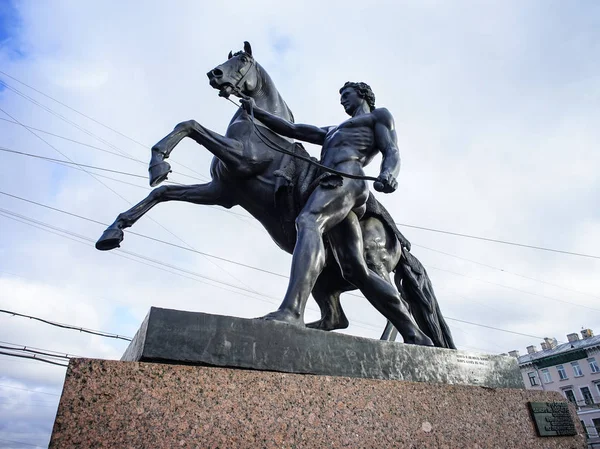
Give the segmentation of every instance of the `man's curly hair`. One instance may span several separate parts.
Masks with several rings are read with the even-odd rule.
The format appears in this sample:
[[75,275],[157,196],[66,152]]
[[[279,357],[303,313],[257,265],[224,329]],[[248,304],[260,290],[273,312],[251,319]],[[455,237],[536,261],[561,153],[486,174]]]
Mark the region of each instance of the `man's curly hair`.
[[351,82],[347,81],[344,85],[339,91],[340,95],[344,89],[349,88],[353,88],[357,92],[359,97],[366,100],[366,101],[369,106],[372,112],[375,108],[375,96],[371,88],[368,84],[361,82]]

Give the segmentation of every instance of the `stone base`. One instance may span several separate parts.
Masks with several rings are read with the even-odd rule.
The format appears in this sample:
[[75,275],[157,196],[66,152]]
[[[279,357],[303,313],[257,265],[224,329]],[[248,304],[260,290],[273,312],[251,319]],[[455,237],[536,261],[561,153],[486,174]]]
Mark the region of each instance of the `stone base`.
[[121,360],[188,364],[336,376],[474,385],[495,388],[525,388],[515,357],[420,346],[377,340],[295,326],[279,322],[174,310],[152,307]]
[[571,411],[579,435],[571,437],[538,437],[527,406],[528,401],[565,401],[559,393],[512,389],[496,389],[473,386],[296,374],[225,368],[81,359],[72,359],[69,366],[49,448],[291,448],[448,448],[586,448],[583,431],[572,406]]

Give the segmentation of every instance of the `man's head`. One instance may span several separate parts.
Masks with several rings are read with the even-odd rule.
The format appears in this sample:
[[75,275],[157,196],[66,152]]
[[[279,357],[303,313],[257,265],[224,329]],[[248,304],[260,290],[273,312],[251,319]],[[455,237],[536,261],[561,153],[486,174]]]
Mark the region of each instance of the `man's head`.
[[354,104],[358,101],[362,100],[367,103],[368,107],[372,112],[375,108],[375,96],[371,88],[368,84],[361,82],[346,82],[340,90],[341,97],[341,102],[348,114],[352,115],[354,110],[360,105]]

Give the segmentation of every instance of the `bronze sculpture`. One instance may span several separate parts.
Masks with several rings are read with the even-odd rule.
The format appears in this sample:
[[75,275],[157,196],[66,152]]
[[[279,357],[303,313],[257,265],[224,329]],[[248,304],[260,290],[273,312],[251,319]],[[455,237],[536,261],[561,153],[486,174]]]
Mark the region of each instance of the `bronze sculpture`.
[[[214,204],[229,208],[238,204],[257,218],[281,248],[292,254],[298,236],[295,221],[314,191],[326,190],[330,186],[339,184],[341,180],[309,162],[308,154],[301,145],[275,133],[256,120],[242,108],[234,114],[224,136],[209,130],[193,120],[181,123],[168,135],[153,147],[150,168],[150,182],[153,187],[166,179],[171,167],[165,160],[184,137],[190,137],[214,154],[211,170],[212,181],[206,184],[187,186],[162,186],[152,191],[148,197],[118,217],[97,242],[97,249],[108,250],[117,247],[123,238],[123,229],[131,226],[155,205],[164,201],[183,201],[199,204]],[[358,215],[353,213],[343,239],[329,238],[328,247],[322,247],[318,256],[325,262],[325,268],[315,271],[308,283],[292,273],[292,279],[303,292],[266,317],[302,325],[307,296],[311,292],[321,309],[321,320],[306,326],[324,330],[344,329],[348,324],[339,300],[341,292],[355,289],[358,282],[378,309],[398,327],[406,342],[455,348],[450,332],[442,316],[425,269],[410,252],[410,244],[398,230],[389,214],[364,187],[364,181],[351,184],[344,180],[342,184],[356,186],[349,205],[340,214],[347,218],[351,209],[357,209]],[[268,74],[254,59],[250,45],[246,42],[243,51],[229,55],[228,60],[208,73],[210,84],[223,96],[235,95],[255,99],[257,111],[263,111],[288,123],[294,123],[293,116]],[[394,190],[395,164],[391,163],[379,179],[378,187],[386,191]],[[342,90],[349,92],[345,100],[351,109],[358,100],[353,87]],[[340,255],[354,270],[342,271],[334,257]],[[389,272],[395,272],[394,280],[402,297],[397,294],[390,281]],[[391,117],[379,111],[377,121],[388,123]],[[356,239],[349,248],[343,243],[349,234]],[[313,254],[298,254],[299,259],[310,260]],[[356,170],[357,164],[354,168],[343,164],[343,169]],[[365,155],[365,160],[373,157],[374,151]],[[388,126],[386,131],[390,136],[393,130]],[[357,265],[363,272],[355,273]],[[282,151],[272,151],[274,145]]]

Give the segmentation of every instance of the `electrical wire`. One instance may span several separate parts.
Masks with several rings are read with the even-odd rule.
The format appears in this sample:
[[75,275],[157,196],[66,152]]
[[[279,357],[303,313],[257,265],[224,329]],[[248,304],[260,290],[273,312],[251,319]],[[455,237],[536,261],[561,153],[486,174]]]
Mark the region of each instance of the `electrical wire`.
[[82,167],[91,168],[97,170],[109,172],[124,175],[143,179],[147,179],[147,176],[139,175],[127,172],[116,170],[90,165],[73,162],[73,161],[57,159],[20,151],[14,150],[4,147],[0,147],[0,151],[36,158],[52,162],[57,162],[62,164],[73,165],[78,167]]
[[0,388],[8,388],[18,390],[25,391],[42,394],[54,396],[60,396],[60,394],[47,392],[43,392],[35,390],[24,388],[11,386],[9,385],[0,384]]
[[442,251],[431,248],[418,244],[412,244],[413,247],[417,247],[448,256],[482,266],[519,277],[525,279],[569,291],[583,295],[588,296],[592,298],[600,300],[600,297],[591,294],[567,287],[552,283],[539,279],[527,276],[504,269],[470,259],[459,256],[458,255]]
[[[498,328],[486,325],[458,319],[450,317],[445,317],[447,320],[459,322],[512,334],[517,335],[530,337],[538,339],[544,338],[505,329]],[[164,266],[205,279],[206,277],[197,273],[168,264],[162,262],[145,256],[130,252],[125,252],[143,260],[149,261],[160,266]],[[44,223],[40,226],[48,227],[71,236],[74,236],[84,241],[72,239],[70,239],[85,244],[94,242],[94,240],[54,226],[25,217],[24,219],[36,223]],[[366,325],[368,329],[378,329],[370,324],[354,320],[353,325],[364,328]],[[244,290],[243,288],[210,278],[207,278],[214,282],[231,286],[237,289]],[[250,298],[278,305],[278,302],[274,302],[258,297],[252,297]],[[156,266],[150,265],[163,271],[172,272]],[[263,296],[277,300],[278,299],[262,293]],[[0,208],[0,216],[6,212]],[[55,234],[66,238],[70,237],[56,233]],[[306,309],[316,312],[319,312],[310,308]],[[222,288],[219,285],[213,287]],[[42,227],[41,229],[51,232]],[[19,215],[11,212],[9,214]],[[109,253],[116,255],[118,253]],[[26,224],[32,224],[26,222]],[[197,280],[193,278],[191,280]]]
[[68,367],[68,365],[66,364],[53,361],[46,359],[45,358],[36,356],[35,354],[31,356],[28,355],[16,354],[3,351],[0,351],[0,355],[10,356],[20,358],[34,360],[46,363],[63,367]]
[[[442,230],[396,222],[397,225],[406,227],[434,232],[491,242],[551,252],[589,258],[600,259],[600,256],[562,250],[502,240]],[[147,146],[137,141],[102,123],[40,91],[31,86],[0,70],[0,73],[24,85],[54,101],[93,121],[133,141],[146,148]],[[10,90],[33,102],[37,105],[52,113],[57,115],[62,118],[61,115],[42,105],[27,95],[23,94],[13,87],[8,85],[5,81],[0,81],[5,86]],[[13,123],[16,123],[27,128],[27,127],[4,111],[3,111],[13,119]],[[74,126],[79,126],[69,121]],[[233,102],[236,107],[240,106]],[[179,164],[188,169],[183,164]]]
[[[251,290],[202,275],[198,273],[153,259],[133,252],[118,249],[117,252],[110,252],[111,255],[125,257],[122,253],[128,254],[136,258],[131,260],[173,274],[198,282],[207,284],[211,286],[242,295],[250,298],[256,300],[279,306],[279,299],[269,295]],[[94,242],[93,239],[59,228],[0,208],[0,216],[21,222],[28,225],[76,242],[87,245]],[[378,329],[370,324],[358,320],[354,320],[353,325],[360,328],[371,329]],[[205,279],[221,285],[212,285],[199,279]],[[307,306],[307,310],[320,313],[320,311]],[[255,294],[260,296],[250,296],[242,292],[247,292]],[[223,287],[223,285],[231,287],[238,290],[231,290]],[[181,272],[186,273],[199,278],[182,275]],[[165,267],[178,271],[176,272],[163,268]],[[153,263],[151,264],[141,262],[146,261]],[[142,259],[142,261],[136,259]]]
[[[0,80],[0,84],[4,85],[8,89],[37,106],[62,120],[110,147],[122,154],[132,157],[130,154],[103,139],[95,134],[73,122],[55,111],[49,107],[44,105],[5,82],[7,81]],[[50,99],[96,123],[138,144],[147,149],[151,149],[150,147],[139,142],[114,129],[63,103],[33,87],[2,71],[0,73],[43,95]],[[207,178],[195,170],[177,161],[178,165],[194,173],[204,179]]]
[[131,338],[116,334],[80,327],[52,321],[33,316],[22,314],[8,310],[0,309],[0,313],[12,315],[30,319],[42,322],[56,327],[68,329],[77,330],[81,332],[99,336],[109,338],[119,339],[129,341],[131,341]]
[[[57,134],[44,130],[19,123],[19,122],[0,117],[0,121],[5,121],[5,122],[21,126],[21,127],[46,134],[83,146],[98,150],[112,155],[143,164],[143,165],[148,166],[148,162],[143,161],[139,159],[118,153],[110,151],[100,147],[89,144],[76,140]],[[205,177],[201,178],[183,173],[177,173],[176,177],[177,176],[181,176],[196,180],[205,182],[210,180]]]
[[484,280],[471,276],[449,270],[436,267],[430,265],[429,268],[435,270],[452,274],[454,275],[471,279],[484,283],[527,294],[562,303],[594,311],[600,312],[600,309],[595,308],[565,300],[535,293],[502,284]]
[[48,355],[53,357],[66,358],[74,358],[72,357],[80,358],[84,358],[83,356],[79,355],[65,353],[37,347],[31,346],[25,346],[4,341],[0,341],[0,344],[10,345],[14,347],[9,349],[19,350],[28,352],[31,350],[41,351],[49,354],[43,354]]
[[[95,243],[94,239],[75,233],[71,231],[42,222],[4,209],[0,208],[0,215],[10,218],[16,217],[16,218],[21,220],[21,222],[29,224],[35,224],[39,226],[63,233],[72,238],[81,239],[79,240],[75,240],[81,243],[91,244]],[[151,258],[131,251],[121,249],[117,249],[118,253],[122,253],[151,262],[155,264],[193,275],[203,279],[251,293],[260,294],[252,290],[206,276]],[[261,296],[270,296],[264,294]],[[60,233],[56,235],[62,236]],[[261,298],[253,298],[257,300]],[[114,254],[113,252],[108,254]],[[272,297],[270,298],[277,299]]]
[[514,331],[511,331],[504,329],[499,328],[478,323],[474,323],[469,321],[448,317],[445,317],[445,319],[462,323],[467,324],[473,325],[481,327],[498,331],[505,332],[521,336],[524,336],[543,340],[544,338]]
[[[213,258],[250,269],[283,278],[287,279],[290,277],[285,275],[246,264],[241,263],[236,261],[193,249],[191,249],[159,239],[131,231],[127,231],[131,234],[167,245],[175,247],[183,250],[201,254],[207,257]],[[595,311],[600,311],[600,309],[598,309],[581,304],[531,292],[502,284],[484,280],[457,272],[432,266],[428,267],[437,271],[447,272],[459,276],[465,277],[485,283],[509,289],[530,295],[536,296],[571,305],[584,308]],[[1,191],[1,194],[40,206],[84,220],[95,223],[100,225],[107,226],[107,224],[76,214],[36,202],[14,195]],[[355,294],[349,294],[353,296],[362,298],[363,297]],[[444,253],[450,255],[452,254]]]
[[600,256],[567,251],[544,247],[519,243],[484,237],[442,230],[396,222],[395,225],[411,228],[450,235],[466,238],[514,246],[550,252],[595,259],[600,259]]
[[0,345],[0,349],[4,349],[29,353],[39,355],[48,356],[54,358],[70,360],[71,357],[68,356],[56,355],[51,354],[44,351],[40,351],[29,348],[26,346],[18,347],[14,347],[2,345]]
[[0,438],[0,442],[4,442],[16,444],[19,444],[32,447],[41,448],[43,449],[45,447],[43,446],[37,445],[29,443],[19,441],[3,439]]
[[[154,241],[186,251],[199,254],[219,260],[272,275],[283,278],[288,279],[289,276],[264,269],[245,264],[197,250],[149,236],[129,230],[127,232],[133,235]],[[26,202],[77,218],[103,226],[108,226],[108,224],[74,213],[37,202],[15,195],[0,191],[0,194],[4,195]]]
[[[131,206],[133,205],[125,198],[113,189],[96,177],[84,167],[79,165],[78,169],[83,171],[127,203]],[[148,219],[157,225],[190,248],[194,248],[191,245],[151,217]],[[30,129],[27,130],[40,140],[41,140],[64,157],[71,162],[74,163],[74,161],[46,140]],[[208,261],[219,269],[238,282],[248,287],[245,283],[215,262],[207,258]],[[21,123],[21,122],[0,107],[0,111],[2,112],[16,122]]]
[[137,144],[145,148],[148,148],[148,146],[126,135],[111,127],[68,105],[45,93],[24,82],[9,74],[1,70],[0,69],[0,74],[1,74],[40,94],[53,101],[82,116],[96,123]]

